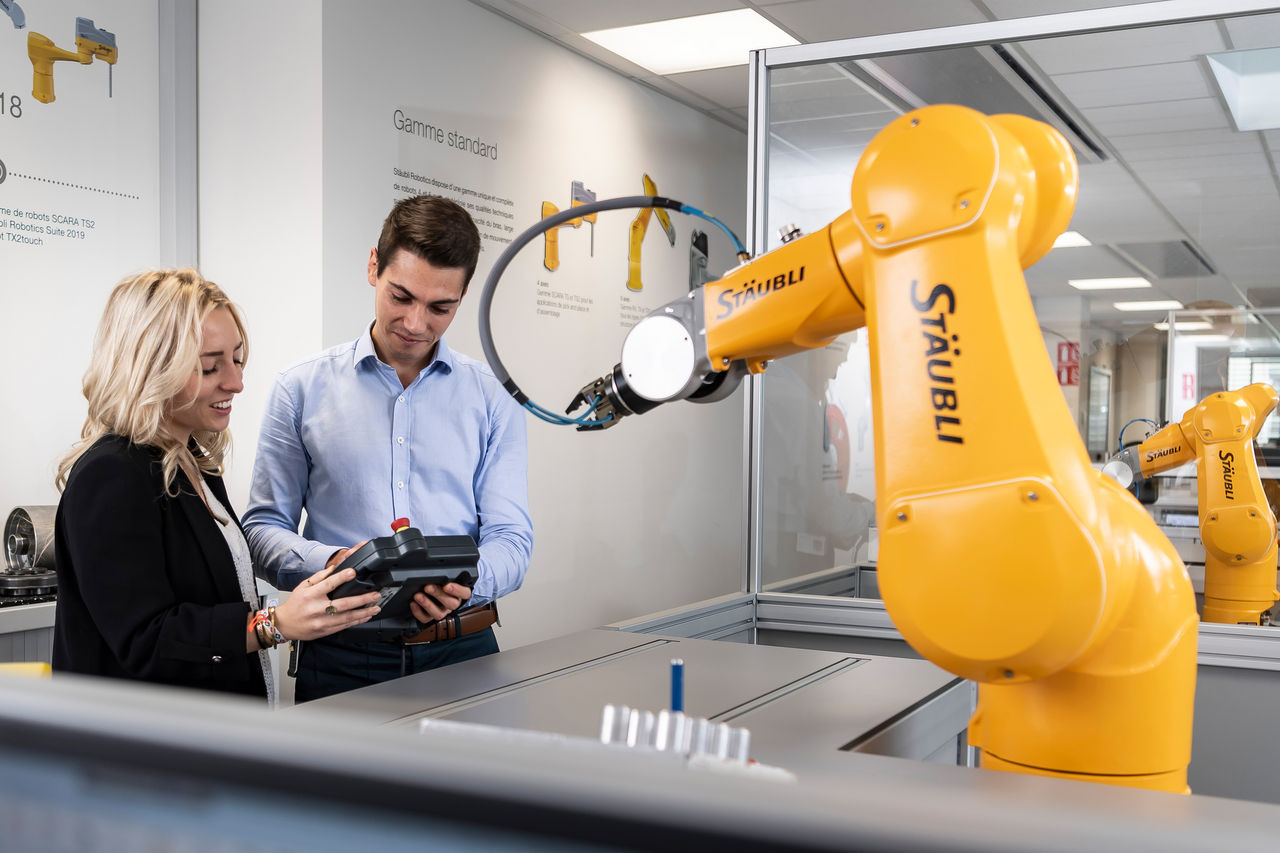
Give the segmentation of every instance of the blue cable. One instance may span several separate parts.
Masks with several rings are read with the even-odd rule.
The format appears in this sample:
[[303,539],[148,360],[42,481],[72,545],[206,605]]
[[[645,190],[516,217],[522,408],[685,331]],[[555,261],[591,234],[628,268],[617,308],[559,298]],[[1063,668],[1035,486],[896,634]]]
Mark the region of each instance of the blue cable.
[[1118,443],[1120,451],[1124,449],[1123,436],[1126,429],[1134,423],[1141,422],[1149,424],[1158,430],[1159,426],[1154,420],[1143,418],[1134,418],[1125,424],[1120,430],[1118,436]]
[[689,205],[681,203],[680,212],[702,218],[712,223],[721,229],[729,238],[733,244],[736,252],[739,254],[746,254],[745,248],[733,231],[724,223],[715,217]]
[[550,411],[530,400],[526,401],[523,405],[533,415],[543,421],[557,425],[569,425],[602,424],[612,420],[612,415],[600,420],[594,421],[588,420],[598,406],[599,398],[593,398],[587,411],[577,418],[573,418]]

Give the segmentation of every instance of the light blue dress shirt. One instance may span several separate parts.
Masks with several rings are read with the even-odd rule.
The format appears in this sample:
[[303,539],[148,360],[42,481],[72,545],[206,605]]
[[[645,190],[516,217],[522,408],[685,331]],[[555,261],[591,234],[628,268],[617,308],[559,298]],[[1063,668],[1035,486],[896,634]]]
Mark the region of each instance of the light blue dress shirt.
[[[520,588],[530,560],[533,540],[527,493],[527,443],[524,411],[502,387],[485,364],[450,350],[441,339],[434,360],[404,389],[394,369],[377,358],[369,329],[360,337],[282,370],[268,399],[253,472],[249,506],[241,519],[259,576],[281,589],[289,590],[322,567],[336,551],[374,537],[391,535],[391,521],[404,516],[425,535],[470,535],[479,543],[480,561],[471,604],[486,603]],[[301,535],[296,532],[304,508],[307,516]]]

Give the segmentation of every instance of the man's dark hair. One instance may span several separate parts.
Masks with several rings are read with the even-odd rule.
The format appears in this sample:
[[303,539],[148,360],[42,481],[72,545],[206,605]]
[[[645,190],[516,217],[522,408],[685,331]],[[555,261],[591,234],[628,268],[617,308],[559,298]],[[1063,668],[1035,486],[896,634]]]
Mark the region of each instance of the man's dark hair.
[[394,206],[384,222],[377,248],[377,274],[381,275],[398,250],[404,249],[438,268],[459,268],[465,270],[464,293],[475,271],[480,248],[480,237],[476,226],[467,211],[457,203],[439,196],[420,195],[402,200]]

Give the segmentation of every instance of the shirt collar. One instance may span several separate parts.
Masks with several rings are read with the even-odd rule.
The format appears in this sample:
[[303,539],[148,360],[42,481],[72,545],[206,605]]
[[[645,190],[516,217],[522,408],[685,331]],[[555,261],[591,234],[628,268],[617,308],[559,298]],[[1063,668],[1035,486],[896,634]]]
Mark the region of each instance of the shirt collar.
[[[372,337],[372,322],[355,342],[354,349],[354,364],[358,367],[366,364],[371,367],[376,364],[383,363],[377,356]],[[455,355],[442,338],[437,343],[434,360],[425,368],[426,372],[442,371],[446,373],[453,372],[455,365]]]

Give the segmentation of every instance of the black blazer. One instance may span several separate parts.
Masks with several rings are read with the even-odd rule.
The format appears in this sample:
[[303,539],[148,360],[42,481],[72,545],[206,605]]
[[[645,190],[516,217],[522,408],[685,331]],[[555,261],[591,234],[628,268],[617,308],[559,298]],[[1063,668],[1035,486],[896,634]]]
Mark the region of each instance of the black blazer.
[[[55,517],[55,553],[58,584],[52,662],[53,670],[266,696],[265,680],[258,655],[245,652],[248,604],[243,600],[230,551],[218,525],[183,474],[178,475],[178,497],[165,495],[160,451],[110,434],[97,442],[74,464]],[[230,507],[221,477],[205,476],[215,496]]]

